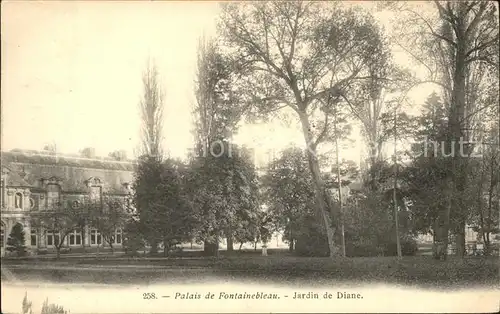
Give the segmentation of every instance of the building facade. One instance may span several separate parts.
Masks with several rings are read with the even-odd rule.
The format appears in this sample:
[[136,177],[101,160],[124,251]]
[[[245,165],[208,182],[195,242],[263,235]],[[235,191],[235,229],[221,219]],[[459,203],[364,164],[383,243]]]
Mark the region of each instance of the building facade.
[[[50,210],[56,204],[62,204],[63,208],[69,206],[79,206],[84,199],[99,200],[105,195],[115,198],[129,198],[133,179],[134,163],[130,161],[119,160],[125,158],[83,158],[78,156],[60,155],[50,152],[14,150],[9,152],[1,152],[1,188],[0,192],[1,214],[1,253],[3,257],[6,253],[7,240],[12,229],[16,224],[20,224],[25,233],[26,247],[31,254],[55,251],[55,245],[61,235],[55,230],[45,230],[32,226],[30,216],[40,212]],[[83,233],[77,230],[67,236],[64,241],[63,248],[73,250],[104,247],[110,244],[106,244],[99,231],[90,227],[86,227]],[[123,240],[122,229],[117,227],[113,247],[121,247]]]

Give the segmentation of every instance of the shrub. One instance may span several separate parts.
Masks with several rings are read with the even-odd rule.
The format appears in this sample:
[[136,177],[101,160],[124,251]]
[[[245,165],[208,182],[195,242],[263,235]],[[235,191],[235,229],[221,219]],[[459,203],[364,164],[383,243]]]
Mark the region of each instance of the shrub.
[[25,236],[25,234],[23,228],[20,224],[16,224],[12,229],[7,241],[7,245],[6,250],[11,253],[15,253],[18,256],[22,256],[26,255]]
[[299,256],[308,256],[323,257],[329,255],[329,249],[326,235],[325,235],[320,226],[319,226],[309,218],[304,221],[296,239],[295,248],[295,254]]
[[[402,238],[401,241],[401,247],[402,255],[405,256],[415,256],[418,250],[418,245],[415,239],[411,238]],[[385,245],[384,255],[387,256],[396,256],[397,254],[397,245],[395,241]]]

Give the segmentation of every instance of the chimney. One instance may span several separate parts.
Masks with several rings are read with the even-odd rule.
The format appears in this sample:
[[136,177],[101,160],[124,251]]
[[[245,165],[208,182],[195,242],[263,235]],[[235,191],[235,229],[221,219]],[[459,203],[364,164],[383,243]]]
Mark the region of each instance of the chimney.
[[84,148],[81,152],[81,155],[86,158],[93,159],[96,157],[95,154],[95,148],[90,147],[86,147],[88,148]]
[[119,153],[119,160],[124,161],[128,160],[127,159],[127,154],[126,150],[120,150]]

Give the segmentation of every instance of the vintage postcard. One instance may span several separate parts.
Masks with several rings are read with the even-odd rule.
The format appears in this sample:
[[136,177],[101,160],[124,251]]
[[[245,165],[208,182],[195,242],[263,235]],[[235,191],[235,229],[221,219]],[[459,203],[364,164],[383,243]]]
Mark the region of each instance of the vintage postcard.
[[499,25],[498,4],[490,1],[288,1],[284,2],[210,1],[3,1],[1,13],[1,312],[26,314],[99,313],[425,313],[499,312],[500,308],[500,184]]

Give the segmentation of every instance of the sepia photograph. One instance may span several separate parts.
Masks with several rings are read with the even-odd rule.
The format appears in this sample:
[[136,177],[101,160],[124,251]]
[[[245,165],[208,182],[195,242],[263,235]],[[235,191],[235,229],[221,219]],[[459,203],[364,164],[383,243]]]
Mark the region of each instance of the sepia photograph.
[[500,309],[500,189],[499,4],[491,1],[87,1],[7,1],[1,3],[1,192],[1,314],[148,313],[497,313]]

